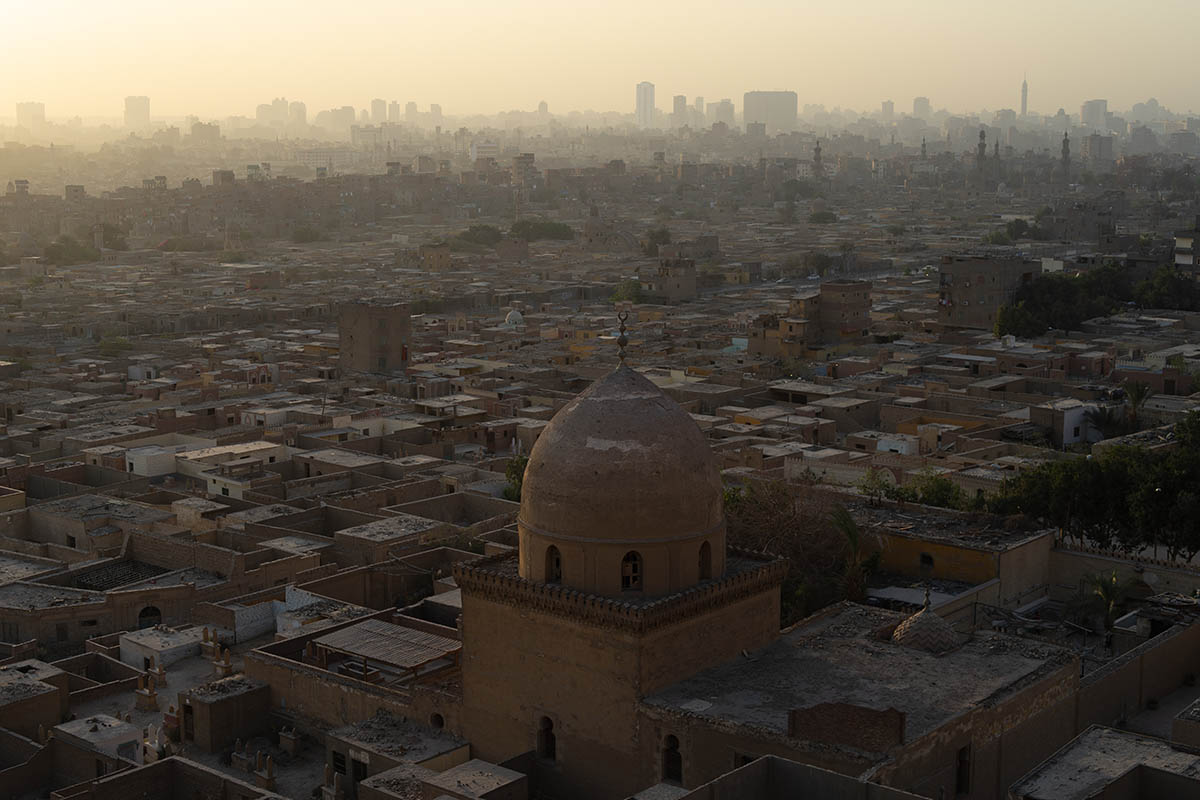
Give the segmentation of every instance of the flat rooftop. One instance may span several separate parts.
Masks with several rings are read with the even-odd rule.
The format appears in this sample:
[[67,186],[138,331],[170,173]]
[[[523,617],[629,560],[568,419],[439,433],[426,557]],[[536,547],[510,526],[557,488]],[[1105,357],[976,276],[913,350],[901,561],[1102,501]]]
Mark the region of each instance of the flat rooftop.
[[466,741],[443,730],[435,729],[406,720],[383,711],[378,711],[374,716],[362,721],[330,731],[327,735],[361,747],[366,750],[394,757],[401,757],[405,761],[418,764],[439,755],[467,745]]
[[410,514],[401,513],[387,518],[346,528],[336,532],[335,537],[348,537],[379,542],[384,542],[419,534],[444,524],[434,520]]
[[1143,766],[1200,779],[1200,755],[1175,750],[1164,740],[1100,726],[1092,726],[1016,783],[1010,792],[1013,796],[1030,800],[1087,800],[1101,796],[1105,788],[1131,770]]
[[879,638],[877,632],[907,618],[903,613],[843,602],[798,625],[761,650],[707,670],[643,700],[646,704],[690,713],[720,721],[762,728],[787,735],[789,710],[809,708],[825,703],[849,703],[877,710],[895,709],[906,714],[905,741],[912,741],[986,701],[1028,685],[1027,681],[1067,663],[1073,656],[1067,649],[999,634],[979,634],[958,648],[939,656]]

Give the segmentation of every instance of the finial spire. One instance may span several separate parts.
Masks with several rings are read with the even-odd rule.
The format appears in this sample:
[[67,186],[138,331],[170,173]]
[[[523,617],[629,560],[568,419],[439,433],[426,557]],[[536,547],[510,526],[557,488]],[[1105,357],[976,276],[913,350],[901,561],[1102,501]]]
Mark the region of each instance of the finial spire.
[[626,357],[626,348],[628,341],[626,334],[627,329],[625,324],[629,316],[628,310],[622,310],[617,316],[620,323],[619,328],[619,335],[617,342],[619,349],[619,359],[621,364],[624,364]]
[[923,610],[929,610],[931,603],[931,592],[929,584],[926,584],[924,591],[924,597]]

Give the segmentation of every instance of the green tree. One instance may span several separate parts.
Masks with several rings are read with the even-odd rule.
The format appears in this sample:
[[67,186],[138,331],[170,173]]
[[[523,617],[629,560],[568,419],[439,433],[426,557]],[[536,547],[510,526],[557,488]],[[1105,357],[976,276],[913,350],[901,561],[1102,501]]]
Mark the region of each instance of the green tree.
[[845,599],[863,603],[866,599],[866,590],[870,574],[878,565],[880,554],[879,548],[868,548],[867,540],[854,519],[845,506],[839,504],[834,507],[830,516],[831,525],[844,539],[844,555],[842,571],[842,588]]
[[838,222],[838,217],[834,212],[826,210],[811,212],[808,218],[809,223],[816,224],[828,224]]
[[564,223],[541,219],[527,218],[516,222],[511,226],[510,234],[513,238],[522,239],[531,242],[541,240],[570,240],[574,238],[574,231],[570,226]]
[[636,304],[644,302],[644,295],[641,283],[638,279],[628,279],[619,283],[614,290],[613,294],[609,298],[611,302],[615,302],[628,301]]
[[1129,427],[1132,432],[1140,430],[1139,412],[1153,394],[1151,387],[1148,383],[1136,381],[1126,381],[1122,386],[1126,395],[1126,414],[1129,421]]
[[503,498],[511,501],[520,502],[525,472],[528,464],[528,456],[518,455],[509,460],[505,468],[506,485],[503,491]]
[[919,502],[926,505],[955,509],[963,509],[967,507],[966,496],[961,488],[944,475],[938,474],[930,467],[918,473],[911,482],[911,486],[916,493]]
[[891,482],[884,477],[885,471],[881,468],[871,466],[866,469],[857,485],[859,492],[868,499],[871,505],[878,505],[886,495]]
[[493,246],[504,238],[504,234],[499,228],[489,225],[472,225],[465,231],[459,234],[458,238],[476,244],[488,246]]
[[1005,228],[1005,232],[1011,240],[1015,241],[1026,237],[1031,229],[1029,225],[1024,219],[1018,218],[1008,222]]
[[111,358],[116,357],[132,348],[132,345],[126,337],[110,335],[106,335],[98,342],[98,350],[101,355],[107,358]]
[[647,231],[642,241],[642,250],[645,255],[651,257],[657,257],[659,245],[671,243],[671,235],[669,229],[664,226]]
[[1088,576],[1084,580],[1084,596],[1089,606],[1097,611],[1101,617],[1104,631],[1111,632],[1115,622],[1125,604],[1133,584],[1131,580],[1122,580],[1115,570],[1108,574],[1100,573]]

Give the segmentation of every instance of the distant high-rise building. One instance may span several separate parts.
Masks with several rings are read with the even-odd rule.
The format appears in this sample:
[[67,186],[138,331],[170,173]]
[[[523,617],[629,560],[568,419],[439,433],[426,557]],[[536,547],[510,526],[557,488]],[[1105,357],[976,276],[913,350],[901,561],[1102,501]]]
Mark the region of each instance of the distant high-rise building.
[[1081,125],[1094,131],[1107,131],[1107,100],[1103,99],[1088,100],[1082,104],[1080,113]]
[[430,104],[430,120],[432,125],[436,127],[440,126],[442,124],[443,114],[440,104]]
[[694,101],[694,108],[699,114],[704,115],[705,111],[705,101],[703,96],[697,96]]
[[406,103],[405,112],[405,120],[410,124],[416,124],[419,118],[418,105],[414,102],[410,101]]
[[923,96],[914,98],[913,103],[913,116],[920,119],[927,120],[932,116],[931,104],[928,98]]
[[743,120],[747,127],[753,123],[764,123],[768,135],[795,130],[798,111],[798,95],[791,91],[752,91],[745,93],[743,100]]
[[372,100],[371,105],[371,121],[377,124],[387,121],[387,105],[385,100],[377,98]]
[[289,111],[288,115],[289,123],[293,124],[306,125],[306,105],[300,101],[294,101],[289,104]]
[[713,123],[720,123],[733,128],[735,121],[735,112],[734,105],[731,99],[725,98],[708,106],[708,110],[710,118]]
[[18,102],[16,106],[17,125],[32,131],[45,127],[45,107],[43,103],[37,102]]
[[1027,80],[1023,79],[1021,91],[1021,105],[1020,116],[1023,118],[1027,116],[1027,110],[1028,88]]
[[636,86],[636,105],[635,116],[638,127],[645,129],[652,128],[654,124],[655,102],[655,87],[653,83],[643,81]]
[[684,127],[687,123],[687,98],[683,95],[677,95],[673,97],[672,124],[672,128],[679,128]]
[[390,123],[400,123],[400,104],[394,100],[388,104],[387,111],[387,121]]
[[542,116],[547,116],[549,113],[548,108],[548,104],[545,100],[539,101],[538,110],[538,114]]
[[882,101],[881,110],[882,117],[886,121],[891,121],[894,116],[894,102],[890,100]]
[[124,101],[124,125],[127,130],[142,130],[148,127],[150,122],[150,98],[145,96],[127,96]]

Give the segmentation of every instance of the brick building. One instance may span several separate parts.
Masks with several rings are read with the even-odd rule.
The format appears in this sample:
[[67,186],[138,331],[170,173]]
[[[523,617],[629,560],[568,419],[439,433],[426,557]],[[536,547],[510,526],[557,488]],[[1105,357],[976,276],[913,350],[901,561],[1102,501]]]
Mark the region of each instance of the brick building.
[[339,340],[338,365],[343,372],[393,373],[406,370],[409,362],[409,349],[412,339],[409,305],[401,303],[383,305],[364,302],[343,303],[339,308],[338,323]]
[[1004,258],[970,255],[944,256],[939,271],[939,290],[938,321],[946,327],[992,330],[1000,306],[1010,303],[1020,287],[1031,282],[1041,274],[1040,262],[1026,260],[1019,257]]

